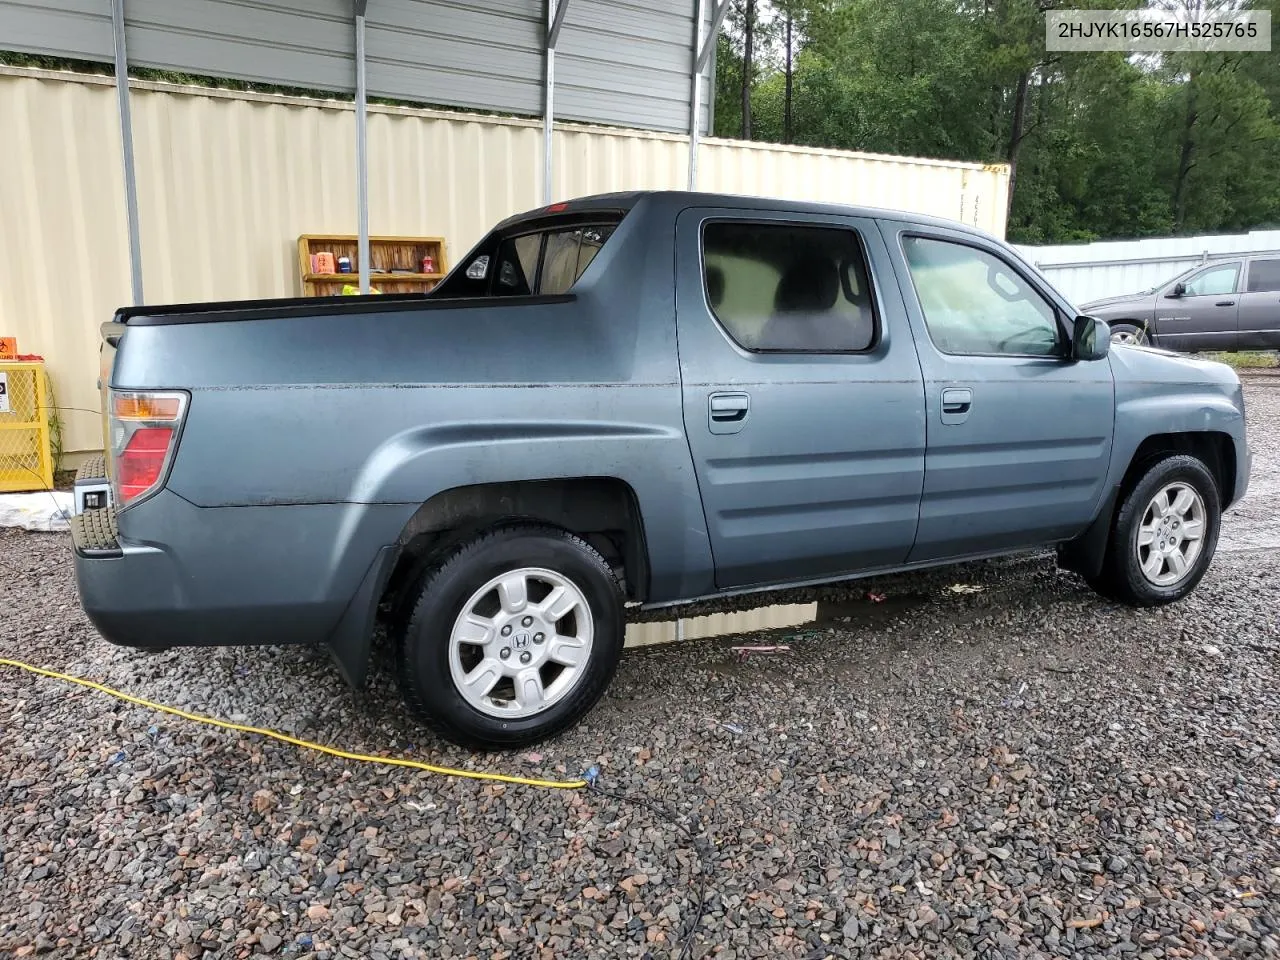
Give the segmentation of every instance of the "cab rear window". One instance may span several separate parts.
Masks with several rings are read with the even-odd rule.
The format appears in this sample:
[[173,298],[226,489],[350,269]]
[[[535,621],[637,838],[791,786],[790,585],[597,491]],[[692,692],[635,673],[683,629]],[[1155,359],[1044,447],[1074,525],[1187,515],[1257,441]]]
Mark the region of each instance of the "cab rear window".
[[472,254],[471,259],[437,288],[433,295],[443,297],[507,297],[560,295],[569,292],[616,230],[622,215],[598,215],[588,218],[581,217],[541,223],[529,228],[518,227],[504,235],[494,234]]

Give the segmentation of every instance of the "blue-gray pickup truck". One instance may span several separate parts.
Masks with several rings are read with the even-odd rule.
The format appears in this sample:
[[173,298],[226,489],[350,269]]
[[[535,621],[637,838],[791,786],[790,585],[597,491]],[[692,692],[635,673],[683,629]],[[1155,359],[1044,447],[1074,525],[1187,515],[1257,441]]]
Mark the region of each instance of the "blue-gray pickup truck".
[[590,197],[509,218],[489,233],[430,294],[192,304],[121,309],[102,330],[108,505],[75,516],[72,533],[81,603],[106,639],[127,646],[324,644],[350,683],[364,684],[371,637],[381,617],[392,634],[407,703],[446,739],[484,749],[514,748],[552,735],[579,720],[599,699],[619,664],[628,605],[651,607],[1057,547],[1059,562],[1111,599],[1141,606],[1179,601],[1201,581],[1215,551],[1222,511],[1245,495],[1250,465],[1240,380],[1228,366],[1110,340],[1106,323],[1078,312],[1005,243],[957,223],[888,211],[681,192],[648,192]]

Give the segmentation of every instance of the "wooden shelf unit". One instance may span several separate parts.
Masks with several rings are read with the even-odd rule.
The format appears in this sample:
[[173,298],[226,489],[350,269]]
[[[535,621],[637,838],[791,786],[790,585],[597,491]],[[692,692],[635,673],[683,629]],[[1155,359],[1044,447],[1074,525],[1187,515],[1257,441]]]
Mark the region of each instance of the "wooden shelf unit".
[[[370,285],[383,293],[427,293],[448,273],[444,237],[370,236]],[[355,235],[305,234],[298,238],[299,279],[303,296],[339,296],[346,284],[359,288],[358,239]],[[332,253],[335,261],[342,256],[350,257],[352,273],[317,274],[312,271],[311,255],[322,252]],[[429,273],[420,273],[423,258],[428,255],[435,258],[436,271]],[[391,273],[393,269],[414,271],[406,273]]]

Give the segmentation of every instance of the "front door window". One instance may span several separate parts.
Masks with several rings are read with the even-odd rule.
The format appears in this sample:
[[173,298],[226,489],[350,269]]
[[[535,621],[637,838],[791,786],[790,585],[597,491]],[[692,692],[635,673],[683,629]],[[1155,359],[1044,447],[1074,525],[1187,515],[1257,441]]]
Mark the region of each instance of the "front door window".
[[1233,263],[1216,266],[1203,271],[1184,282],[1185,288],[1185,296],[1219,296],[1235,292],[1239,270],[1239,264]]

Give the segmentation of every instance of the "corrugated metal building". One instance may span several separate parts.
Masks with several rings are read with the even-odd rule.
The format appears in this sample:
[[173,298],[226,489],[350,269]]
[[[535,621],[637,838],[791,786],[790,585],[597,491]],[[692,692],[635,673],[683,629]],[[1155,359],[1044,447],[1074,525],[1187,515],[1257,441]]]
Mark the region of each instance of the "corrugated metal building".
[[[354,109],[350,104],[134,82],[132,89],[143,272],[148,303],[298,295],[296,241],[304,233],[355,232]],[[130,300],[130,267],[114,87],[111,78],[0,68],[0,112],[13,134],[0,144],[0,244],[0,331],[18,336],[21,349],[48,357],[63,414],[67,451],[98,450],[102,441],[96,389],[98,325]],[[374,234],[444,235],[452,264],[499,218],[540,205],[542,132],[539,121],[373,106],[369,107],[369,221]],[[902,208],[958,219],[1003,236],[1008,168],[711,140],[702,145],[701,189]],[[684,187],[689,137],[642,131],[556,125],[555,198],[624,189]]]
[[1148,239],[1132,241],[1108,241],[1085,244],[1049,246],[1018,246],[1019,251],[1040,269],[1051,283],[1073,303],[1080,304],[1106,297],[1137,293],[1160,284],[1214,255],[1280,250],[1280,230],[1261,230],[1240,234]]
[[[367,95],[407,101],[537,116],[544,107],[544,56],[547,10],[544,0],[488,0],[483,5],[450,0],[369,0],[366,13]],[[125,0],[122,9],[130,65],[313,89],[348,92],[354,88],[353,0]],[[695,38],[694,0],[570,0],[556,54],[556,116],[562,119],[668,131],[685,131],[689,128],[690,50]],[[109,62],[113,59],[111,0],[0,0],[0,49]],[[708,130],[709,83],[701,93],[701,131]],[[712,21],[712,5],[703,5],[704,28]]]

